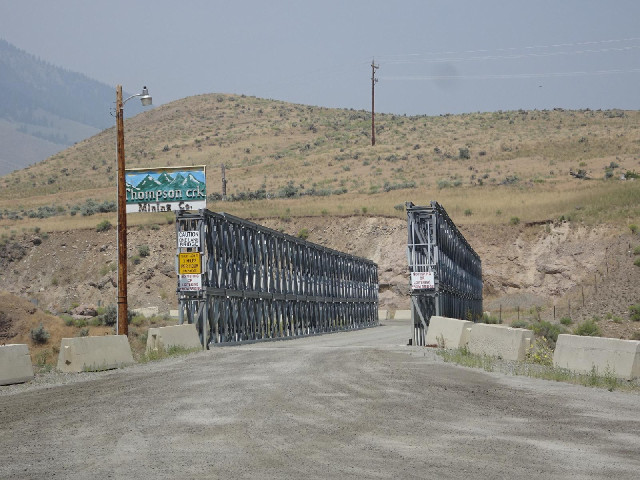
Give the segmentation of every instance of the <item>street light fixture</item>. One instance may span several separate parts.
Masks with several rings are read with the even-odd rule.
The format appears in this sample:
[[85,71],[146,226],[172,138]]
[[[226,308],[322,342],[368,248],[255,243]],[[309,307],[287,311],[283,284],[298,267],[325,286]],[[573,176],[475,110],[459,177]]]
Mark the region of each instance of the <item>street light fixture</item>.
[[125,169],[124,136],[123,108],[125,103],[132,98],[136,97],[140,97],[143,106],[148,106],[152,104],[152,98],[149,94],[147,87],[144,86],[141,93],[132,95],[123,101],[122,96],[122,85],[116,85],[116,114],[117,146],[118,192],[117,196],[118,218],[118,286],[117,331],[118,335],[128,335],[128,321],[127,314],[128,310],[127,299],[127,268],[126,203]]

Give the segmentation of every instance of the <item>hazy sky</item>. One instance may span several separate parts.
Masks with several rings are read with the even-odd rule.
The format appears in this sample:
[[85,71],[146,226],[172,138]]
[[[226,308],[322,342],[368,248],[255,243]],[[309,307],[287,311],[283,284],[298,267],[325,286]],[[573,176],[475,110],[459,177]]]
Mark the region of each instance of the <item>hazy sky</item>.
[[146,84],[157,105],[200,93],[235,93],[328,107],[371,109],[371,59],[377,63],[376,111],[403,114],[438,114],[519,109],[580,108],[611,108],[640,109],[640,0],[317,0],[179,0],[0,0],[0,37],[46,61],[114,86],[120,82],[126,92],[136,92]]

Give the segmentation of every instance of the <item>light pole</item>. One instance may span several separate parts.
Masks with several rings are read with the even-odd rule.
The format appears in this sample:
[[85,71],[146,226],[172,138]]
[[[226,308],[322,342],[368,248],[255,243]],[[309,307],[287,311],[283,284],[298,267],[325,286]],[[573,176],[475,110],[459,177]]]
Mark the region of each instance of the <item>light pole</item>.
[[152,104],[152,98],[149,94],[146,86],[144,86],[141,93],[132,95],[123,101],[122,96],[122,85],[116,85],[116,96],[117,164],[118,175],[117,179],[118,191],[117,197],[118,217],[118,270],[117,331],[118,335],[128,335],[127,274],[126,199],[125,170],[124,135],[123,108],[126,102],[134,97],[141,97],[142,106],[148,106]]

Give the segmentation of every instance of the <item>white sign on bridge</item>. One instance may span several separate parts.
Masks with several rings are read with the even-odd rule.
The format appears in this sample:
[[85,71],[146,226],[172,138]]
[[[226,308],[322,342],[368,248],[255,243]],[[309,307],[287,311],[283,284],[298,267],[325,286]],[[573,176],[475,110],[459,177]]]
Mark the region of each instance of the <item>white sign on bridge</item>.
[[192,248],[200,246],[200,232],[197,230],[193,231],[178,231],[178,248]]
[[411,287],[413,290],[426,289],[435,289],[434,272],[411,272]]
[[179,290],[183,292],[186,291],[197,291],[201,290],[202,286],[202,276],[199,274],[180,274],[179,277]]

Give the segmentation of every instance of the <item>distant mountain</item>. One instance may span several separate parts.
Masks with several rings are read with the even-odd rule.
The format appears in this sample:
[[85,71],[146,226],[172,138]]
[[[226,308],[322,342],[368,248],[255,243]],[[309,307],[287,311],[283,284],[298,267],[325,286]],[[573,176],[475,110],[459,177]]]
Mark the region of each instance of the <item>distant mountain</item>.
[[[0,175],[37,163],[75,143],[115,124],[115,119],[112,114],[115,103],[115,88],[91,79],[83,75],[54,66],[0,39],[0,136],[2,147],[0,154]],[[142,106],[131,102],[126,110],[127,117],[142,112]]]

